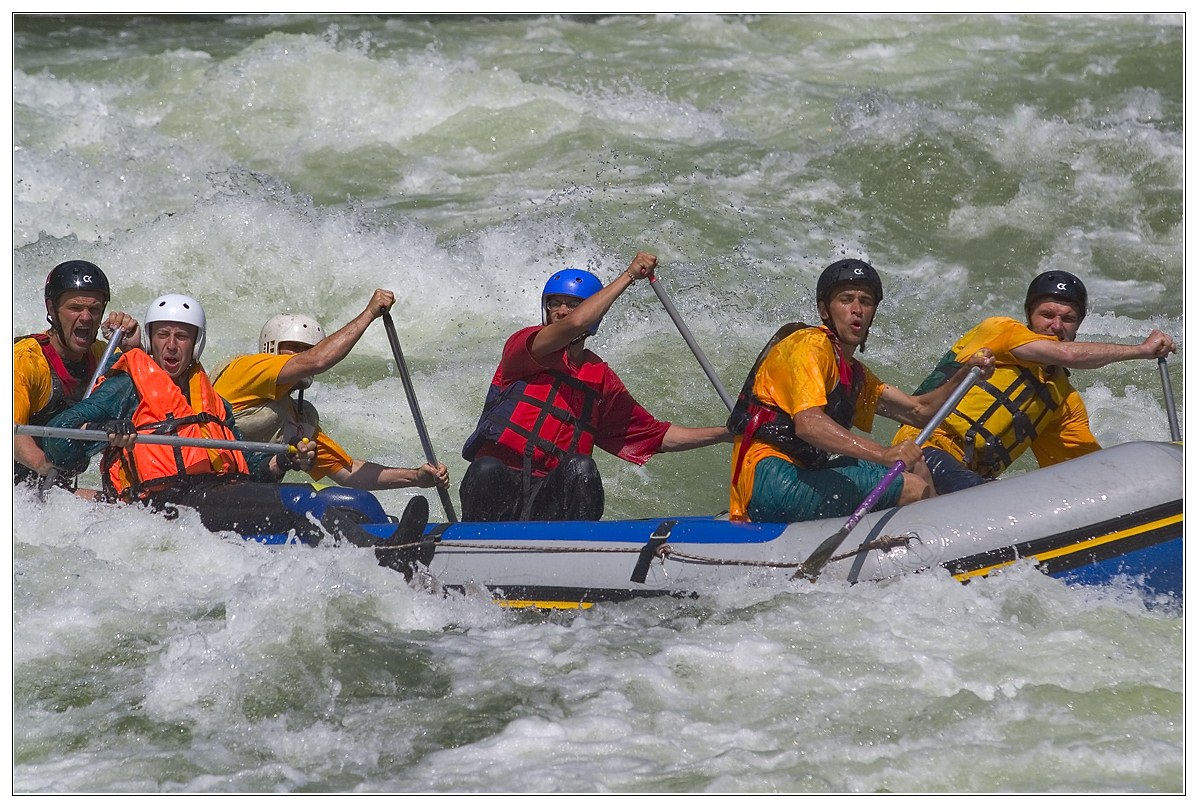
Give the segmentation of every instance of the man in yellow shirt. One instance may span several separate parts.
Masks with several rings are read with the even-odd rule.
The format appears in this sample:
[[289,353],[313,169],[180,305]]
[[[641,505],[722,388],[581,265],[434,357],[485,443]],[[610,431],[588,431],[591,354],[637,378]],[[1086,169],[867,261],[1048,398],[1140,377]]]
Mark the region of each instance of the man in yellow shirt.
[[[881,381],[865,365],[851,357],[855,350],[863,351],[883,290],[877,271],[864,261],[846,258],[824,269],[815,288],[821,327],[796,322],[782,327],[763,349],[748,376],[727,425],[734,435],[730,519],[760,522],[790,522],[851,515],[899,460],[907,467],[879,497],[874,510],[926,499],[936,493],[919,448],[911,440],[889,448],[851,430],[871,431],[875,414],[922,428],[969,372],[964,366],[944,384],[922,395],[910,395]],[[967,362],[990,372],[993,358],[982,350]]]
[[[978,485],[998,476],[1030,447],[1042,468],[1101,449],[1091,430],[1085,404],[1070,382],[1068,369],[1094,369],[1120,360],[1162,358],[1176,350],[1172,338],[1155,328],[1140,345],[1074,341],[1087,309],[1087,292],[1082,281],[1070,273],[1056,270],[1040,274],[1030,283],[1025,300],[1026,325],[1008,317],[989,317],[959,339],[915,393],[919,394],[958,369],[962,360],[984,345],[995,353],[996,368],[992,378],[973,387],[925,444],[923,452],[938,492],[945,493]],[[913,440],[917,431],[904,426],[893,437],[896,444]]]
[[260,335],[260,353],[236,357],[219,368],[213,378],[216,392],[231,403],[237,425],[248,440],[291,443],[299,434],[317,443],[316,460],[308,473],[314,480],[331,479],[339,486],[363,490],[377,490],[407,487],[448,487],[448,471],[442,463],[435,467],[427,463],[418,468],[390,467],[352,457],[319,427],[319,415],[311,403],[303,401],[303,391],[311,385],[314,376],[328,370],[345,358],[373,321],[391,308],[395,300],[392,291],[377,289],[363,312],[327,338],[317,321],[304,315],[276,315],[265,324]]
[[[82,399],[88,393],[86,389],[106,348],[106,343],[96,340],[101,327],[109,336],[118,328],[124,330],[120,346],[124,349],[139,347],[141,339],[138,322],[123,311],[103,315],[111,297],[108,279],[98,265],[82,260],[70,260],[57,265],[47,276],[44,291],[47,321],[51,326],[46,332],[19,337],[14,342],[14,424],[45,425],[56,415]],[[65,480],[45,455],[39,442],[31,436],[14,434],[14,482],[45,480],[75,491],[73,482]],[[78,490],[80,496],[95,496],[93,490]],[[67,475],[77,475],[83,469],[72,469]]]

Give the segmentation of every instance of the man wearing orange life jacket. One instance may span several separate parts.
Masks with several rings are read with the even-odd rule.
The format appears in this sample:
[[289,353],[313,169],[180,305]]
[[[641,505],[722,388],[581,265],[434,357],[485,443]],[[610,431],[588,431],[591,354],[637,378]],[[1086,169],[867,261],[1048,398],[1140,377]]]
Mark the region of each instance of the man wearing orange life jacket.
[[[71,259],[50,270],[44,286],[46,317],[50,327],[46,332],[14,339],[14,424],[45,425],[56,415],[83,398],[106,346],[96,338],[102,327],[109,336],[118,328],[124,331],[120,348],[127,349],[140,345],[141,336],[137,320],[121,311],[103,314],[111,297],[109,282],[103,271],[92,262]],[[72,474],[82,470],[71,470],[65,475],[47,459],[38,440],[31,436],[14,435],[14,483],[41,480],[75,491]],[[91,490],[76,490],[81,496],[92,497],[96,493]]]
[[640,466],[656,453],[681,451],[729,441],[732,437],[724,427],[685,427],[656,419],[632,397],[616,373],[584,344],[618,296],[640,279],[652,277],[657,257],[641,251],[624,272],[606,286],[590,272],[569,268],[552,275],[541,295],[542,325],[523,328],[508,338],[476,428],[464,446],[463,457],[471,463],[459,487],[465,521],[532,520],[599,520],[605,507],[600,473],[591,454],[594,446]]
[[[246,453],[236,450],[138,443],[137,432],[242,441],[227,402],[217,396],[199,360],[206,338],[206,317],[198,301],[185,295],[168,294],[153,301],[144,323],[144,347],[125,352],[90,397],[60,414],[50,424],[56,427],[100,427],[110,434],[103,460],[104,493],[112,500],[143,502],[161,510],[174,505],[196,508],[206,528],[252,534],[295,532],[300,540],[316,545],[324,533],[309,517],[315,517],[332,535],[360,546],[407,544],[419,538],[427,518],[427,502],[413,498],[396,533],[383,541],[359,526],[357,520],[343,509],[335,487],[318,492],[307,486],[284,486],[277,483],[289,468],[307,469],[313,462],[315,445],[302,438],[296,443],[294,461],[287,454]],[[46,454],[56,463],[75,464],[106,445],[63,439],[46,439]],[[378,514],[358,515],[372,522],[388,521],[380,506]],[[380,551],[380,563],[391,558]]]
[[[884,383],[851,355],[856,350],[863,350],[884,290],[874,267],[858,259],[845,259],[827,266],[816,283],[817,310],[823,325],[818,328],[795,322],[781,328],[762,351],[750,371],[727,424],[734,435],[730,519],[760,522],[791,522],[851,515],[899,460],[907,467],[881,495],[874,510],[917,501],[936,494],[919,448],[911,440],[890,448],[852,432],[852,427],[869,433],[876,413],[908,425],[924,426],[969,372],[963,366],[948,383],[917,397]],[[983,368],[985,376],[993,370],[993,358],[985,349],[966,361]]]

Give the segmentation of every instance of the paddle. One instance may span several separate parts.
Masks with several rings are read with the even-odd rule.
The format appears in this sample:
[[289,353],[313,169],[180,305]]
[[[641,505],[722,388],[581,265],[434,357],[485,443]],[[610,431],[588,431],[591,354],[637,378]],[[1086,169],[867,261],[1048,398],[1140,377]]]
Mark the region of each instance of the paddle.
[[117,345],[124,336],[124,330],[117,327],[112,335],[103,354],[98,363],[95,371],[84,393],[83,399],[87,399],[91,394],[96,384],[113,353]]
[[[856,525],[872,508],[892,481],[906,469],[904,461],[897,461],[849,518],[843,527],[827,539],[805,560],[800,564],[791,579],[806,577],[814,581],[822,568]],[[960,401],[975,382],[981,377],[982,368],[974,367],[919,434],[915,441],[918,447],[928,440],[934,431]]]
[[1161,356],[1158,360],[1159,371],[1161,376],[1172,441],[1177,442],[1182,440],[1181,430],[1179,425],[1172,387],[1167,368],[1167,359]]
[[734,401],[725,390],[716,374],[662,287],[656,277],[650,277],[648,281],[687,344],[690,348],[727,408],[732,412],[734,405]]
[[[234,450],[245,452],[258,452],[280,454],[297,452],[296,448],[285,444],[188,437],[139,433],[136,439],[138,443]],[[47,426],[14,424],[14,433],[39,437],[89,441],[103,443],[108,443],[108,433],[103,430],[53,427]]]
[[[420,410],[409,372],[402,353],[392,318],[388,311],[384,311],[382,317],[398,371],[401,377],[417,431],[428,462],[435,467],[438,465],[432,447]],[[444,510],[450,523],[458,522],[449,493],[443,487],[436,487]]]
[[[87,399],[91,394],[104,369],[124,334],[124,329],[117,328],[111,336],[105,350],[97,364],[95,371],[84,391],[83,399]],[[38,487],[38,498],[44,501],[47,492],[55,485],[59,475],[58,471],[54,470],[50,474],[39,476]]]

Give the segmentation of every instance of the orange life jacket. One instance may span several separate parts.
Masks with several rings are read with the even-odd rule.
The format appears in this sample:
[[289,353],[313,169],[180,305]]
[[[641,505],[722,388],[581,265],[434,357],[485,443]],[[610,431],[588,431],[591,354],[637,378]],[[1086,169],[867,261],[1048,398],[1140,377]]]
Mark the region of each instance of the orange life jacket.
[[[200,365],[196,364],[189,376],[189,396],[185,397],[176,382],[141,349],[124,352],[112,368],[112,373],[123,372],[128,374],[140,396],[131,420],[139,433],[236,441],[236,435],[224,424],[230,415]],[[143,498],[156,491],[191,482],[198,476],[244,476],[250,473],[244,454],[238,450],[136,443],[131,449],[107,449],[104,459],[104,481],[106,490],[124,499]],[[199,402],[198,408],[193,408],[192,402]]]

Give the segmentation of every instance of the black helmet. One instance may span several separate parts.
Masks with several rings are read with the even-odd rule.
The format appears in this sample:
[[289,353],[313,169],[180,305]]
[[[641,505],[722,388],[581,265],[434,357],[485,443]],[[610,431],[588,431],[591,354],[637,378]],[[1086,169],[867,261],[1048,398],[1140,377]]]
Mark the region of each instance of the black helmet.
[[1047,297],[1075,305],[1079,310],[1080,321],[1087,313],[1087,292],[1084,284],[1079,278],[1068,272],[1056,270],[1051,270],[1038,275],[1029,285],[1025,300],[1025,313],[1029,315],[1035,302]]
[[81,260],[72,260],[57,265],[46,277],[44,296],[53,308],[57,306],[58,298],[62,293],[72,291],[89,291],[101,293],[106,304],[110,299],[110,285],[104,273],[97,265]]
[[816,285],[816,298],[818,303],[827,303],[834,289],[839,286],[852,283],[868,286],[874,295],[877,303],[882,302],[883,294],[881,280],[876,270],[866,262],[856,259],[845,259],[830,264],[821,274]]

